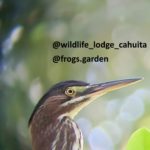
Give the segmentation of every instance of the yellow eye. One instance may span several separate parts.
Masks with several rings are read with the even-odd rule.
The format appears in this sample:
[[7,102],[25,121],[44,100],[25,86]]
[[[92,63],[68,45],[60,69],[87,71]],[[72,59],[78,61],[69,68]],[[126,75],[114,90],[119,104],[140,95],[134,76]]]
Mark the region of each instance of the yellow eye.
[[71,96],[71,97],[75,95],[76,92],[75,91],[73,88],[67,88],[65,92],[65,93],[67,96]]

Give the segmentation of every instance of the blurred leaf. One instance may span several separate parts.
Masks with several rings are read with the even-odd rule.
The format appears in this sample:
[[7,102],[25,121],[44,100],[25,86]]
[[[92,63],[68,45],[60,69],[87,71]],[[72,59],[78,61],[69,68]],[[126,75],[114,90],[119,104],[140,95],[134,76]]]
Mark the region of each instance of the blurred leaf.
[[150,130],[146,128],[140,128],[140,129],[134,132],[130,138],[128,143],[127,146],[127,150],[149,150],[150,148]]

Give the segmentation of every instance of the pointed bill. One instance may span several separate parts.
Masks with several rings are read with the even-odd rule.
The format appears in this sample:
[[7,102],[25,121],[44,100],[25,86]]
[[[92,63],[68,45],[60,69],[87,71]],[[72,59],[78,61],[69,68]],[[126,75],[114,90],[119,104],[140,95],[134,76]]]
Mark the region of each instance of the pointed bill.
[[142,80],[144,78],[134,78],[132,79],[117,80],[98,84],[89,85],[87,89],[84,91],[83,95],[86,95],[91,97],[92,96],[100,96],[106,93],[122,88],[136,83]]

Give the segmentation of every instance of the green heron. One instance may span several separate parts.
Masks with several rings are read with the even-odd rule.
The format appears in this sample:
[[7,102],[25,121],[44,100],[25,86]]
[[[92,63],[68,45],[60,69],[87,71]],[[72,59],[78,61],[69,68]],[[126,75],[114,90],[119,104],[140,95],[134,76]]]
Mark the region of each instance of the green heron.
[[52,87],[41,99],[36,106],[30,118],[29,123],[31,133],[32,143],[33,150],[83,150],[83,139],[82,134],[78,126],[73,119],[76,114],[83,108],[90,103],[95,99],[111,91],[116,90],[141,80],[141,78],[135,78],[133,79],[128,79],[112,81],[98,84],[90,84],[85,82],[79,81],[67,81],[59,83]]

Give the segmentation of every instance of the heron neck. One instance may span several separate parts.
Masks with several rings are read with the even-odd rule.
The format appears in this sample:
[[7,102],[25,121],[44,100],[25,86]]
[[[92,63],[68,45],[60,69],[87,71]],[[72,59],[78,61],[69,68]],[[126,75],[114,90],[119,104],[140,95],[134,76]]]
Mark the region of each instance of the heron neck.
[[50,117],[49,120],[45,115],[45,119],[43,121],[33,122],[31,127],[32,141],[33,147],[34,149],[32,150],[50,150],[48,149],[55,150],[82,150],[83,148],[83,139],[82,134],[77,124],[69,117],[64,115],[60,115],[54,120],[53,121]]

